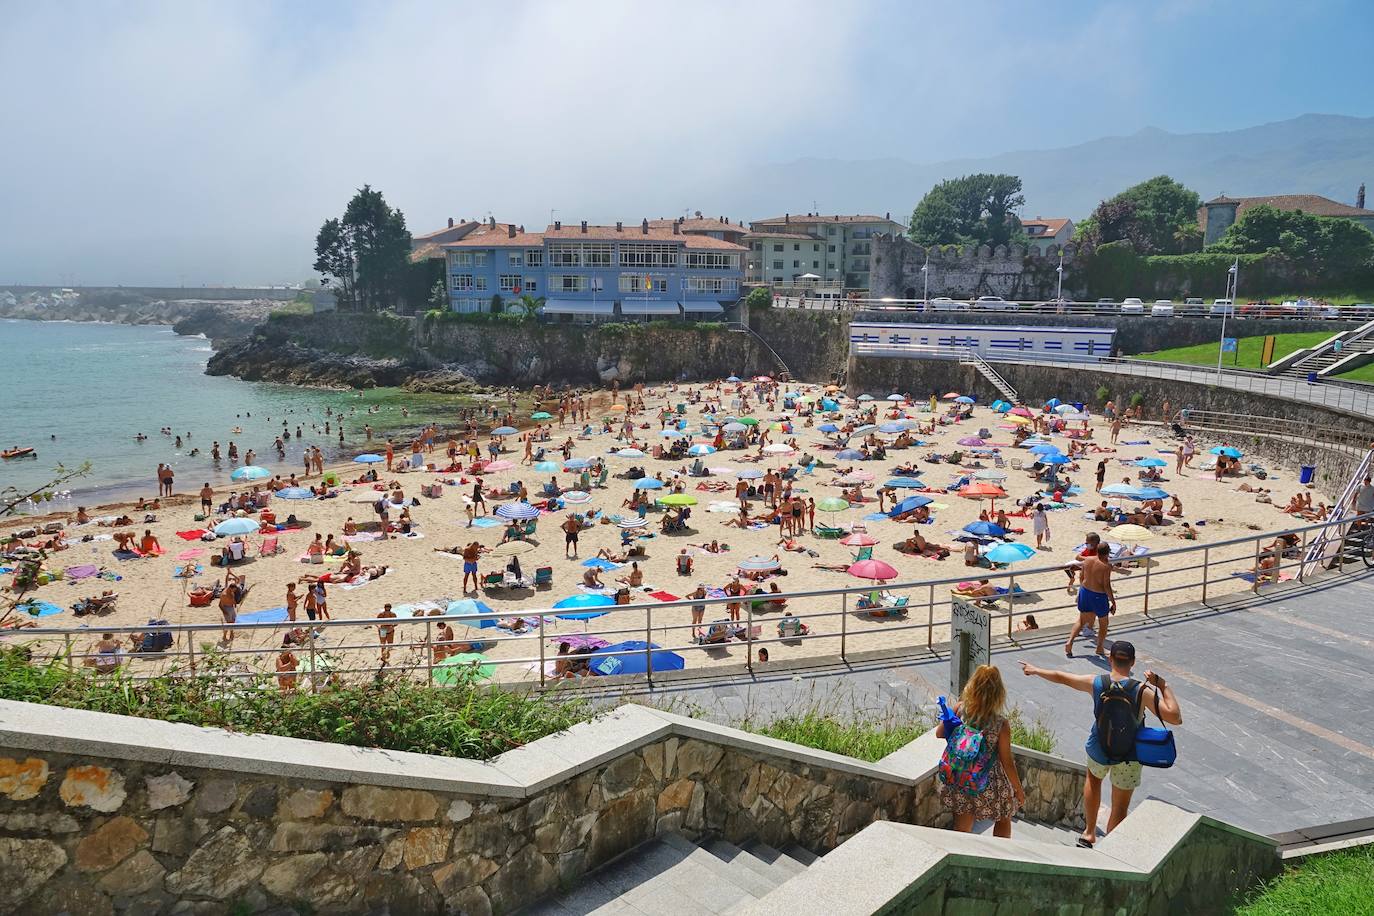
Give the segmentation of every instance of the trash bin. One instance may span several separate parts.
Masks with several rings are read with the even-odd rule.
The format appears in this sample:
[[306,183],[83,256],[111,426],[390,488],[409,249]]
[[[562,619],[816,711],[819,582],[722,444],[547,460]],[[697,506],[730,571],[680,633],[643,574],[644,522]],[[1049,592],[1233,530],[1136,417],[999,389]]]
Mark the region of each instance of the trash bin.
[[1314,480],[1316,468],[1314,465],[1302,465],[1300,468],[1299,480],[1300,484],[1305,485],[1310,484]]
[[1307,384],[1316,384],[1317,380],[1317,372],[1313,371],[1307,374]]

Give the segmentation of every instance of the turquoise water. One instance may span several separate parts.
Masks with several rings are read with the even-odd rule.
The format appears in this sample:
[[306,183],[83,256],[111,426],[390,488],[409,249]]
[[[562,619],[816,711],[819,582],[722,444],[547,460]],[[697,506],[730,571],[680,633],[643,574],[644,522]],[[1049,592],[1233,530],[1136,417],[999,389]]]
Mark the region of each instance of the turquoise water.
[[[176,492],[195,492],[203,482],[226,483],[232,467],[227,457],[228,441],[234,440],[242,455],[251,447],[257,454],[256,463],[274,469],[299,470],[304,446],[319,445],[330,458],[338,454],[337,419],[325,417],[325,408],[346,412],[344,452],[354,453],[368,449],[362,427],[367,422],[377,430],[414,428],[431,419],[452,423],[462,405],[457,397],[402,394],[391,388],[365,392],[337,392],[249,382],[203,375],[211,350],[205,338],[177,336],[168,327],[107,324],[0,320],[0,449],[33,445],[39,458],[0,461],[0,486],[41,487],[59,463],[74,468],[89,459],[92,473],[65,485],[79,499],[150,497],[156,494],[155,471],[160,462],[174,466]],[[286,459],[279,462],[272,443],[286,418],[293,438],[286,442]],[[224,459],[218,469],[210,459],[211,442],[219,442]],[[183,436],[182,448],[158,431],[164,426]],[[305,436],[300,442],[294,437],[298,424]],[[140,443],[133,438],[140,431],[149,438]],[[322,430],[327,418],[331,424],[328,437]],[[402,415],[402,402],[411,410],[409,416]]]

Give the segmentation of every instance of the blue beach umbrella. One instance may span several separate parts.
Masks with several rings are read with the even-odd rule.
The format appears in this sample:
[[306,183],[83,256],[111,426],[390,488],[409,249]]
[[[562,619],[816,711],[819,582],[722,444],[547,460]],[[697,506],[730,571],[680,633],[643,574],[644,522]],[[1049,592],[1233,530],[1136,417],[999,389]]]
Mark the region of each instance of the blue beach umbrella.
[[878,428],[872,424],[864,424],[857,427],[853,430],[853,433],[858,434],[865,434]]
[[260,528],[259,522],[253,519],[235,517],[220,523],[213,529],[214,533],[219,536],[231,536],[249,534],[257,532]]
[[634,488],[642,490],[655,490],[663,488],[663,482],[655,478],[645,477],[635,482]]
[[757,469],[749,468],[736,471],[736,477],[745,480],[761,479],[765,476],[763,472]]
[[516,434],[518,431],[516,428],[508,426],[500,426],[491,431],[490,435],[495,436],[507,436]]
[[956,403],[967,404],[971,404],[975,403],[975,399],[966,395],[962,395],[954,399]]
[[1169,493],[1161,488],[1155,487],[1140,487],[1132,498],[1140,500],[1153,500],[1157,499],[1161,500],[1170,497]]
[[271,472],[267,469],[259,466],[251,465],[247,465],[234,470],[230,476],[232,481],[247,481],[264,479],[271,476]]
[[315,498],[315,494],[308,488],[296,487],[289,487],[276,491],[275,496],[282,499],[293,500],[302,500]]
[[1061,466],[1069,463],[1073,460],[1058,452],[1052,454],[1042,455],[1040,458],[1040,463],[1051,466]]
[[687,451],[688,456],[703,456],[712,454],[717,451],[713,446],[704,444],[698,444],[690,447]]
[[740,376],[732,375],[727,377],[725,381],[732,383],[737,383],[741,381]]
[[887,434],[898,434],[908,430],[908,424],[900,422],[886,422],[878,426],[878,431]]
[[843,449],[836,453],[835,458],[842,460],[862,460],[864,457],[863,453],[854,449]]
[[979,520],[965,525],[962,530],[967,533],[980,537],[1000,537],[1004,536],[1008,533],[1006,529],[1001,526],[994,523]]
[[914,477],[894,477],[884,482],[883,487],[890,489],[901,489],[905,488],[916,489],[920,489],[924,487],[924,483],[918,478]]
[[999,406],[995,407],[996,412],[1003,414],[1008,413],[1013,407],[1013,405],[1007,402],[1001,402]]
[[353,459],[354,463],[370,464],[383,462],[385,460],[382,456],[372,453],[365,453],[357,456]]
[[1058,454],[1062,453],[1059,447],[1050,443],[1041,443],[1031,446],[1028,450],[1031,454],[1040,455],[1050,455]]
[[873,396],[865,393],[858,396],[857,400],[862,402],[866,402],[874,400]]
[[827,423],[821,425],[817,428],[819,432],[830,434],[838,432],[840,428],[836,424]]
[[683,657],[675,653],[660,649],[656,644],[639,641],[628,641],[611,645],[594,651],[591,655],[599,657],[589,665],[594,674],[607,676],[621,674],[644,674],[653,671],[683,670],[686,666]]
[[1099,492],[1104,496],[1117,497],[1137,498],[1140,488],[1127,484],[1112,484],[1102,488]]
[[1057,398],[1052,398],[1045,402],[1045,408],[1053,409],[1061,405],[1062,402]]
[[609,613],[598,609],[615,605],[614,597],[599,594],[581,593],[565,598],[553,605],[553,608],[567,611],[554,615],[560,619],[571,620],[589,620]]
[[1211,455],[1224,456],[1237,459],[1243,456],[1243,451],[1229,446],[1219,446],[1208,450]]
[[500,616],[489,606],[479,600],[469,598],[450,602],[447,606],[445,613],[449,615],[490,615],[478,620],[461,621],[466,625],[481,628],[493,628],[497,626]]
[[983,552],[983,556],[991,563],[1010,564],[1028,559],[1036,555],[1035,549],[1025,544],[1017,543],[1003,543],[992,546]]
[[1167,466],[1167,462],[1162,459],[1154,457],[1143,457],[1134,462],[1135,466],[1144,468],[1155,467],[1163,467]]
[[727,433],[737,433],[744,432],[747,428],[744,424],[736,422],[728,422],[722,428],[722,430]]
[[527,520],[539,517],[540,510],[525,502],[517,501],[515,502],[502,504],[493,513],[498,517],[510,520]]
[[934,501],[930,498],[922,495],[915,495],[906,498],[892,507],[888,513],[889,517],[894,517],[921,507],[931,504]]
[[578,470],[590,467],[592,462],[584,458],[572,458],[563,463],[563,469],[576,469]]
[[1005,405],[1009,410],[1010,405],[1002,399],[995,400],[989,405],[993,410],[998,411]]

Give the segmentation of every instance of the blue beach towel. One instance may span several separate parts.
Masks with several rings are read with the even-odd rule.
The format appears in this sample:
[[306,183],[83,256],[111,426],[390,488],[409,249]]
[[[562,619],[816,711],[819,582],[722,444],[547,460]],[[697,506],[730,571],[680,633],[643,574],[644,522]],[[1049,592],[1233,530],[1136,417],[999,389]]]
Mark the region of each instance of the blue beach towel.
[[596,558],[584,560],[581,565],[591,568],[597,568],[605,571],[616,570],[622,568],[623,564],[618,564],[599,557]]
[[478,517],[473,522],[473,527],[482,528],[499,527],[505,524],[500,520],[488,517]]
[[871,513],[863,517],[863,521],[886,521],[890,520],[888,515],[884,513]]
[[284,622],[288,620],[287,610],[285,606],[281,606],[239,615],[238,622],[257,623],[267,623]]
[[44,617],[62,613],[62,608],[50,602],[31,600],[19,604],[15,609],[17,613],[22,613],[32,617]]

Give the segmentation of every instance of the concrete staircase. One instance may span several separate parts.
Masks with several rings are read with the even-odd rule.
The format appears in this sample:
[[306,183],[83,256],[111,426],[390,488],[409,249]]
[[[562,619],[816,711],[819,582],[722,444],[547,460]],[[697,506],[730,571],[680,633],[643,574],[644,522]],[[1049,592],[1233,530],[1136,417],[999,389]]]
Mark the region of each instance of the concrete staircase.
[[774,364],[774,377],[783,380],[792,378],[790,370],[780,356],[765,339],[746,324],[739,322],[727,322],[727,329],[733,333],[744,333],[753,337],[771,357]]
[[668,833],[623,855],[582,879],[575,888],[536,904],[524,911],[532,916],[578,916],[585,914],[640,914],[690,916],[727,913],[737,907],[758,900],[790,878],[805,871],[818,857],[795,845],[782,852],[761,843],[746,843],[741,847],[715,838],[695,842],[678,833]]
[[[1315,347],[1295,352],[1271,364],[1266,370],[1272,374],[1306,380],[1312,372],[1323,378],[1334,376],[1374,361],[1374,322],[1369,322],[1361,327],[1334,335]],[[1336,345],[1339,340],[1339,350]]]
[[[1019,819],[1013,819],[1012,837],[1016,840],[1072,847],[1076,845],[1077,838],[1081,834],[1078,830]],[[973,833],[993,837],[993,821],[975,822]],[[1103,835],[1099,827],[1099,836]]]
[[1020,402],[1016,391],[995,369],[990,363],[975,351],[970,350],[962,353],[959,358],[960,364],[974,367],[1004,398],[1014,404]]

